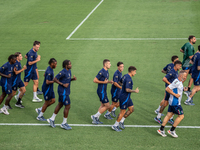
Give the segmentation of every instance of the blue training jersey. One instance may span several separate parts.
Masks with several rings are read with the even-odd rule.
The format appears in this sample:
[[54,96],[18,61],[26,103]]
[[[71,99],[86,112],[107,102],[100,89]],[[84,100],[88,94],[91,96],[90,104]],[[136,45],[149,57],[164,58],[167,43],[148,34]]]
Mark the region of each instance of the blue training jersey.
[[193,63],[192,70],[192,78],[196,79],[200,77],[200,72],[197,67],[200,66],[200,53],[195,53],[195,54],[192,59]]
[[[97,79],[101,81],[105,81],[104,80],[109,78],[109,74],[107,69],[107,72],[103,67],[96,76]],[[107,84],[98,84],[97,93],[103,93],[101,92],[106,93],[107,88]]]
[[70,90],[71,76],[71,70],[69,70],[71,69],[67,70],[64,68],[63,70],[59,72],[60,73],[56,75],[56,77],[61,83],[66,84],[64,83],[69,83],[69,86],[67,88],[61,85],[58,86],[58,94],[61,95],[70,95]]
[[131,93],[130,92],[126,92],[126,88],[128,88],[132,90],[133,86],[133,82],[131,76],[129,74],[125,74],[122,78],[122,90],[120,95],[120,99],[125,99],[130,98]]
[[54,75],[53,69],[49,66],[48,66],[45,72],[45,76],[42,87],[42,91],[44,94],[44,96],[48,95],[46,94],[53,91],[53,84],[46,84],[46,80],[53,81]]
[[26,62],[27,67],[26,72],[31,72],[33,70],[37,69],[37,67],[36,63],[32,65],[28,65],[28,62],[31,62],[36,60],[37,56],[37,52],[34,51],[33,48],[26,54],[27,56],[27,64]]
[[[170,83],[172,83],[177,77],[178,79],[178,71],[176,71],[173,69],[175,68],[171,69],[171,71],[165,76]],[[165,87],[169,86],[167,85],[169,84],[165,83]]]
[[[122,73],[118,70],[117,69],[113,76],[113,82],[119,83],[120,81],[121,83],[122,77]],[[120,91],[122,90],[118,88],[113,84],[112,83],[111,93],[114,98],[117,94],[118,93],[122,92]]]
[[7,78],[2,76],[1,79],[1,86],[7,86],[8,83],[11,87],[12,86],[12,82],[13,70],[13,66],[15,65],[12,65],[8,62],[7,62],[1,67],[0,68],[0,72],[3,74],[7,75],[11,74],[11,78]]
[[172,69],[174,68],[174,64],[172,63],[168,64],[163,68],[164,71],[168,71],[165,73],[168,74],[171,70]]
[[[21,73],[20,73],[16,75],[13,71],[12,82],[13,83],[12,86],[14,86],[21,81]],[[15,67],[17,71],[18,71],[22,69],[21,64],[20,62],[16,60],[16,63],[14,65],[14,69]]]

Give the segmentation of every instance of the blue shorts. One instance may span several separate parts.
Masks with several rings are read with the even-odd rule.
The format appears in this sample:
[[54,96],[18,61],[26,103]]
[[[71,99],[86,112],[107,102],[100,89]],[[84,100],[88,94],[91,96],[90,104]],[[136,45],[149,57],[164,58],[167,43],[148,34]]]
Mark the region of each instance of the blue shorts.
[[[119,98],[120,94],[121,93],[116,91],[113,93],[111,93],[112,97],[112,100],[113,102],[117,102]],[[117,89],[116,88],[116,90],[117,90]]]
[[27,71],[25,69],[25,73],[24,82],[29,82],[30,80],[30,79],[35,80],[39,79],[38,78],[36,70],[32,70],[31,72],[31,70]]
[[164,100],[168,101],[170,96],[170,95],[166,90],[165,92],[165,96]]
[[97,93],[101,102],[104,103],[108,103],[109,101],[107,95],[107,93]]
[[194,85],[196,86],[200,85],[200,78],[196,77],[198,78],[193,78]]
[[7,86],[2,86],[2,94],[4,91],[7,95],[8,94],[12,93],[12,86],[9,84],[5,85]]
[[21,80],[18,82],[13,86],[12,85],[12,90],[16,91],[18,87],[20,88],[25,86],[22,80]]
[[42,92],[44,93],[43,97],[44,96],[45,101],[48,101],[55,98],[55,94],[54,91],[50,91],[47,93]]
[[125,100],[123,99],[119,99],[120,107],[120,109],[126,109],[131,106],[133,106],[133,103],[131,99],[129,98]]
[[70,104],[70,99],[69,95],[59,95],[59,102],[62,102],[64,104],[62,105],[66,105],[65,106]]
[[174,114],[183,115],[184,113],[183,114],[183,110],[181,106],[182,105],[174,106],[170,106],[169,104],[168,111],[169,112],[173,112]]

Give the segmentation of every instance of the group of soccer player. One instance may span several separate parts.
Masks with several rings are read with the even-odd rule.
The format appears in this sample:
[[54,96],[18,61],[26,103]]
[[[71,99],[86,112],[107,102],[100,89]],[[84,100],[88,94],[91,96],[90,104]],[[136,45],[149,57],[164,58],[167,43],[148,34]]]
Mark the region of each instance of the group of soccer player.
[[[17,101],[15,107],[24,108],[22,104],[22,98],[26,91],[26,87],[31,79],[33,82],[33,102],[40,102],[43,100],[39,98],[38,99],[37,94],[43,94],[45,101],[42,107],[35,109],[38,114],[37,120],[42,121],[47,121],[52,128],[56,127],[54,123],[56,116],[61,108],[65,105],[63,121],[60,126],[64,129],[68,130],[72,129],[67,123],[67,119],[70,108],[70,89],[71,81],[77,80],[75,76],[71,77],[71,71],[72,65],[70,60],[64,60],[62,65],[63,69],[54,77],[54,70],[57,66],[57,62],[55,58],[51,58],[49,61],[49,65],[46,70],[44,76],[44,80],[41,92],[38,88],[38,82],[39,76],[37,66],[37,64],[40,60],[41,56],[36,54],[40,47],[40,42],[34,40],[33,47],[25,56],[27,63],[21,68],[22,53],[18,52],[8,57],[8,61],[0,69],[2,91],[2,95],[0,97],[0,106],[7,95],[7,97],[4,106],[0,109],[0,113],[3,113],[9,115],[8,109],[12,109],[9,103],[14,96]],[[166,136],[164,128],[168,121],[172,126],[168,133],[174,137],[179,137],[174,130],[184,117],[183,109],[181,105],[182,94],[184,90],[188,98],[184,103],[187,105],[194,105],[192,99],[195,93],[200,90],[200,44],[198,47],[198,51],[195,53],[193,45],[196,41],[195,36],[189,36],[189,42],[184,44],[180,50],[184,55],[182,63],[176,55],[171,57],[172,62],[163,68],[162,72],[167,75],[162,79],[165,83],[165,95],[158,108],[155,112],[158,116],[153,119],[161,125],[160,129],[156,131],[164,137]],[[134,111],[134,106],[131,97],[131,93],[139,93],[139,89],[132,90],[133,88],[133,84],[132,77],[135,76],[137,70],[135,66],[130,66],[128,69],[128,73],[122,77],[122,72],[124,68],[123,62],[117,62],[117,69],[113,76],[113,80],[109,80],[109,74],[108,70],[111,66],[110,60],[106,59],[103,62],[103,68],[98,73],[94,79],[93,82],[98,84],[97,92],[100,102],[100,106],[96,114],[91,115],[92,123],[95,124],[104,124],[99,119],[101,115],[107,110],[104,116],[107,119],[112,120],[111,115],[116,118],[115,111],[120,106],[120,112],[114,125],[112,125],[112,129],[118,132],[123,131],[120,129],[125,129],[124,122],[127,117]],[[55,103],[55,95],[53,87],[54,82],[58,84],[58,89],[59,101],[50,119],[45,119],[43,115],[47,108],[51,105]],[[112,100],[112,104],[110,105],[107,95],[107,85],[108,83],[112,84],[111,90]],[[169,104],[168,112],[162,123],[161,119],[164,108]],[[188,87],[183,87],[183,83],[187,77],[189,73],[191,76]],[[21,79],[21,72],[25,71],[24,82]],[[178,114],[178,116],[174,122],[173,118],[174,114]],[[191,92],[190,88],[194,81],[194,87]],[[178,72],[182,66],[182,70],[178,73]],[[18,88],[18,93],[16,96],[17,90]]]
[[[196,53],[195,52],[193,44],[195,44],[196,40],[195,36],[191,35],[188,39],[189,41],[182,46],[180,50],[183,54],[183,60],[184,61],[180,62],[178,56],[172,56],[171,61],[172,59],[172,63],[168,64],[163,68],[162,72],[166,74],[166,76],[162,79],[165,83],[165,95],[159,106],[155,111],[156,115],[158,116],[153,119],[161,125],[160,129],[156,131],[162,136],[164,137],[168,136],[165,133],[164,128],[168,121],[172,126],[171,129],[167,131],[170,135],[176,138],[179,136],[175,133],[175,129],[184,117],[183,108],[182,110],[181,104],[182,94],[184,90],[188,98],[184,103],[184,104],[189,105],[194,105],[192,98],[193,98],[194,94],[200,90],[200,52],[199,54],[200,48],[200,44]],[[163,123],[160,116],[164,116],[162,113],[164,109],[169,103],[168,112],[163,121]],[[189,73],[191,77],[190,79],[187,87],[183,87],[183,84],[187,77]],[[178,115],[174,122],[173,118],[174,114]],[[190,90],[192,83],[194,83],[194,87],[191,92],[191,90]],[[178,73],[178,72],[181,68],[182,66],[182,70]]]

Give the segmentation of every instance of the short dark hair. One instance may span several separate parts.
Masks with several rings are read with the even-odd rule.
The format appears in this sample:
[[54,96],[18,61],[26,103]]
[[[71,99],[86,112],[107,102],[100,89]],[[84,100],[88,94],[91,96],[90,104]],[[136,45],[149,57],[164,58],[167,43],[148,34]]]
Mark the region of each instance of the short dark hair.
[[190,35],[188,38],[189,42],[193,37],[196,37],[194,35]]
[[41,43],[38,41],[34,41],[33,46],[38,45]]
[[135,66],[131,66],[128,68],[128,72],[132,72],[131,71],[137,70]]
[[55,58],[51,58],[48,63],[50,66],[51,64],[52,63],[57,62]]
[[16,56],[12,54],[8,57],[8,61],[10,62],[11,60],[16,58]]
[[104,59],[103,62],[103,67],[105,64],[106,63],[111,61],[107,59]]
[[199,44],[198,49],[200,52],[200,46]]
[[117,64],[118,68],[122,63],[123,65],[123,62],[118,62]]
[[22,53],[20,52],[16,52],[14,55],[17,57]]
[[181,64],[182,66],[182,62],[180,60],[176,60],[178,61],[175,61],[174,66],[177,64]]
[[70,60],[64,60],[62,65],[64,69],[66,66],[67,65],[69,65]]
[[175,55],[171,57],[171,61],[174,62],[174,60],[178,58],[178,57],[179,56]]

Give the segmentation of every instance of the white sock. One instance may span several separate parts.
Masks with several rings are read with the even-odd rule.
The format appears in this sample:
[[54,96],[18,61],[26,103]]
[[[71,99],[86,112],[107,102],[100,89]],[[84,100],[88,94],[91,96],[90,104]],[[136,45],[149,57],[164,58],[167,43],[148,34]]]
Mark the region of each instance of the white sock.
[[106,114],[107,115],[108,115],[112,112],[107,111]]
[[161,113],[158,113],[157,118],[161,118]]
[[112,111],[115,111],[117,108],[115,106]]
[[38,97],[37,96],[37,92],[33,92],[33,99],[37,99]]
[[173,119],[174,115],[173,116],[169,119]]
[[93,116],[99,118],[101,114],[99,111]]
[[18,92],[17,97],[18,99],[21,92],[20,92],[18,88]]
[[123,116],[122,119],[121,118],[120,122],[123,123],[125,119]]
[[158,111],[159,112],[161,107],[160,104],[156,111]]
[[191,99],[192,98],[188,97],[187,101],[190,101]]
[[118,123],[117,120],[113,126],[119,126],[119,122]]
[[4,106],[8,111],[9,107],[8,105],[4,105]]
[[54,121],[57,114],[53,113],[52,117],[50,119]]
[[63,120],[62,124],[68,123],[67,122],[67,118],[64,118],[63,116]]
[[44,113],[43,112],[39,112],[41,113],[37,116],[39,117],[43,116]]

